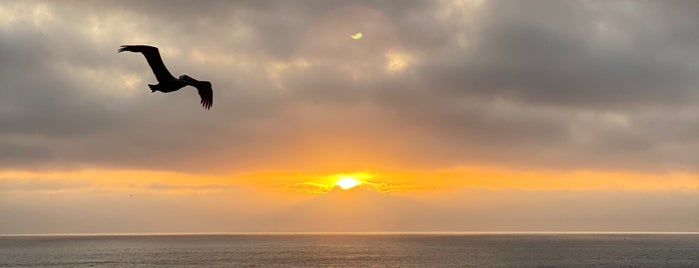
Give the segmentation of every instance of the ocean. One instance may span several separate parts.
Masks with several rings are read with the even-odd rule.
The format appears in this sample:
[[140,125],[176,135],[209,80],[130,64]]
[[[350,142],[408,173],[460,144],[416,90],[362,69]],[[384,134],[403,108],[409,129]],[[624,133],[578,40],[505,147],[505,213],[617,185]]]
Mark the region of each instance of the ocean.
[[0,267],[6,267],[358,267],[699,267],[699,234],[266,234],[243,235],[100,235],[78,236],[0,236]]

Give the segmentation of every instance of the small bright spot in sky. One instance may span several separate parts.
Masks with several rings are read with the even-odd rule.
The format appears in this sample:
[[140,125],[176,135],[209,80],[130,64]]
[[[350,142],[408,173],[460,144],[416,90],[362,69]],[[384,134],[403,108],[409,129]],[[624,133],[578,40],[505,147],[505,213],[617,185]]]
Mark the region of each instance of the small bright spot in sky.
[[404,70],[408,65],[411,60],[412,62],[412,57],[407,54],[394,51],[389,51],[384,55],[386,60],[384,67],[386,71],[393,72],[400,72]]
[[351,36],[352,39],[357,40],[361,39],[363,36],[364,35],[360,32],[358,32],[352,35]]
[[336,182],[336,185],[340,187],[341,189],[346,190],[353,188],[359,185],[360,183],[359,181],[351,177],[344,177],[342,178]]

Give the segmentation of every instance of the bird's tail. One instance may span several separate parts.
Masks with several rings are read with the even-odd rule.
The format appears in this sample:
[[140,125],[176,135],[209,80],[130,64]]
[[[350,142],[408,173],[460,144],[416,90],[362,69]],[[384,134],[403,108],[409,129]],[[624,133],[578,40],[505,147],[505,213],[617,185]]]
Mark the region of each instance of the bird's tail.
[[157,89],[158,85],[156,85],[148,84],[148,85],[150,88],[152,92],[150,93],[155,93],[153,92],[157,91]]

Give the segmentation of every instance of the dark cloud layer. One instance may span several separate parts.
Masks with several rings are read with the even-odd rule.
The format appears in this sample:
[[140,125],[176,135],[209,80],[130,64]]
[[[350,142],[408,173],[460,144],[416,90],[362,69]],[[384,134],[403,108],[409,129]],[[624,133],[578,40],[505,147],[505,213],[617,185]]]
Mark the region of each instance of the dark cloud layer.
[[[595,1],[475,1],[471,2],[425,1],[257,1],[37,2],[0,3],[0,169],[114,167],[186,170],[190,171],[309,167],[316,164],[343,169],[376,165],[442,168],[477,163],[513,166],[594,169],[659,170],[695,170],[699,165],[699,23],[699,7],[694,1],[650,2]],[[200,108],[194,89],[172,94],[149,94],[145,84],[155,82],[141,55],[114,53],[120,44],[143,43],[158,45],[172,73],[185,73],[214,83],[215,95],[213,110],[207,112]],[[347,36],[361,30],[366,36],[355,43]]]

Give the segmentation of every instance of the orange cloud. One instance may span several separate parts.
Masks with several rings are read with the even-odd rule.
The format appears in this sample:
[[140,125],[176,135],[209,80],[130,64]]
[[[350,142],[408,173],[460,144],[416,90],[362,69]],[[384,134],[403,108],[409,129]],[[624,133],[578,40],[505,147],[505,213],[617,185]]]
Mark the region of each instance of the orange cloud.
[[335,189],[337,181],[343,178],[350,177],[361,182],[360,188],[367,189],[378,192],[418,192],[448,190],[468,188],[548,190],[681,190],[699,190],[699,174],[678,172],[664,173],[644,173],[593,171],[524,171],[490,168],[457,168],[448,170],[432,170],[395,172],[389,171],[363,171],[325,174],[317,173],[283,172],[265,172],[223,175],[206,175],[159,171],[94,169],[71,171],[27,171],[17,170],[0,172],[0,180],[7,190],[59,191],[78,188],[106,188],[112,190],[125,190],[142,189],[182,193],[199,192],[209,192],[236,186],[259,187],[294,193],[323,194]]
[[670,190],[685,189],[694,190],[699,189],[699,174],[678,172],[662,173],[646,173],[599,171],[544,171],[528,170],[524,171],[482,167],[480,168],[460,168],[445,170],[401,171],[403,172],[385,171],[367,171],[329,174],[286,172],[275,172],[257,173],[235,176],[238,180],[253,184],[261,185],[287,191],[313,193],[325,193],[333,189],[337,180],[346,175],[362,181],[361,187],[379,192],[409,192],[432,191],[466,188],[478,188],[501,189],[511,188],[533,190],[586,190],[607,189],[630,190]]

